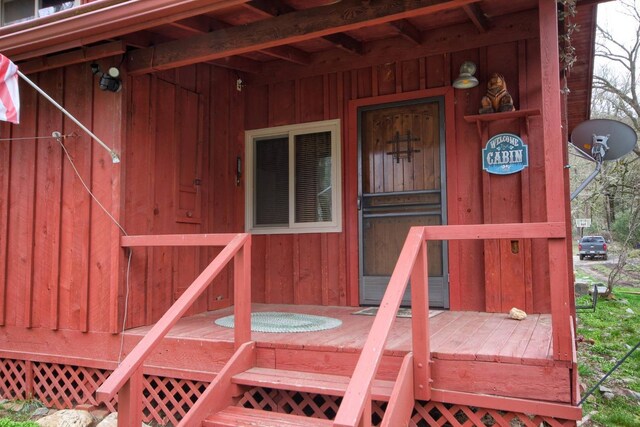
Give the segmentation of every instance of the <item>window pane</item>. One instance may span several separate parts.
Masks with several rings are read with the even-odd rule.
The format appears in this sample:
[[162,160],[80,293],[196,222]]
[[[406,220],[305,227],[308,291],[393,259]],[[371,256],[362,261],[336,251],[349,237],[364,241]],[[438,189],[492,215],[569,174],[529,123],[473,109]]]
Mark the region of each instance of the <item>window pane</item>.
[[289,225],[289,203],[288,199],[289,185],[288,162],[288,137],[260,140],[255,142],[255,226],[284,225]]
[[38,14],[41,17],[50,15],[57,12],[71,8],[75,5],[75,0],[41,0],[39,9]]
[[332,192],[331,171],[332,167],[331,150],[331,132],[325,132],[297,135],[295,137],[295,223],[320,222],[330,222],[332,218]]
[[6,0],[2,2],[3,4],[2,16],[3,18],[3,24],[15,23],[27,20],[33,18],[34,14],[34,4],[33,0]]

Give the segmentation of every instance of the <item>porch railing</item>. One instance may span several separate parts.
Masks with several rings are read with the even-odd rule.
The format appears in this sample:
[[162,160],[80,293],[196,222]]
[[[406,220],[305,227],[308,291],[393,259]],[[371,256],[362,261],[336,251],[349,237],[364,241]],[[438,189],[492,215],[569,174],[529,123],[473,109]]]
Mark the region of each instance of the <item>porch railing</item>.
[[116,369],[96,391],[98,401],[109,401],[118,393],[118,426],[140,426],[142,421],[143,364],[147,357],[198,298],[233,258],[234,264],[234,313],[235,317],[234,342],[237,351],[247,346],[251,338],[250,302],[251,238],[250,234],[235,234],[169,235],[141,236],[126,236],[121,238],[121,247],[188,246],[205,246],[224,247],[222,250],[133,349]]
[[379,309],[335,419],[334,426],[344,427],[371,426],[371,386],[383,356],[385,344],[410,277],[411,283],[413,365],[413,381],[405,381],[410,367],[404,364],[392,396],[398,396],[398,400],[389,402],[382,426],[394,425],[387,415],[395,415],[398,405],[406,408],[404,416],[397,419],[408,419],[412,406],[404,405],[407,401],[431,399],[430,351],[429,334],[427,250],[426,242],[430,240],[473,240],[531,238],[548,239],[550,263],[551,302],[554,360],[571,360],[571,354],[566,349],[572,345],[569,299],[562,296],[564,286],[553,286],[555,282],[565,283],[567,275],[564,240],[567,236],[564,223],[540,223],[454,225],[411,227]]

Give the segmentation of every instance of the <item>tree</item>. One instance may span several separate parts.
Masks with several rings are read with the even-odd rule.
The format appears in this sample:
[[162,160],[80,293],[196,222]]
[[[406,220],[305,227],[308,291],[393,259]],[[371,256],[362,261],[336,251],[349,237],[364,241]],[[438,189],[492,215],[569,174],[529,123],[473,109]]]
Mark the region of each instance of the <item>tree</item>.
[[[627,40],[620,39],[609,29],[598,24],[595,55],[601,63],[594,72],[592,103],[592,118],[607,118],[624,122],[640,133],[640,65],[638,58],[640,51],[640,0],[620,0],[618,3],[627,19],[633,23]],[[640,228],[640,148],[637,143],[632,153],[614,162],[608,162],[603,165],[602,171],[596,181],[596,187],[584,201],[591,212],[602,214],[605,227],[622,246],[617,264],[613,267],[608,279],[609,292],[618,280],[626,263],[629,249],[635,244]]]

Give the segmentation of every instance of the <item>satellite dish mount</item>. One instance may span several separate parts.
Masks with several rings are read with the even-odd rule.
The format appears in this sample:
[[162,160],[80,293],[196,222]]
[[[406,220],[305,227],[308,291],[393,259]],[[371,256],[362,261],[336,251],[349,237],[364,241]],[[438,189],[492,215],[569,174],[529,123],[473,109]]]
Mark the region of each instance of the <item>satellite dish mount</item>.
[[572,132],[570,144],[574,146],[578,151],[580,155],[588,160],[595,162],[595,169],[578,187],[571,195],[571,201],[595,178],[600,171],[604,161],[615,160],[622,157],[632,151],[636,144],[637,138],[636,132],[632,128],[625,124],[614,120],[604,119],[595,119],[580,123]]

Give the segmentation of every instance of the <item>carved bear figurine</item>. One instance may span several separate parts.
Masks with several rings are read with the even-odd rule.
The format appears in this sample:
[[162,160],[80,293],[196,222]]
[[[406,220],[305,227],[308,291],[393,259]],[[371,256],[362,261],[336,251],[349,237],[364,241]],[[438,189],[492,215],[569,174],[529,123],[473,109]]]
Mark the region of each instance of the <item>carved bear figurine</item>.
[[494,72],[487,84],[487,95],[482,98],[481,103],[482,107],[479,111],[480,114],[499,112],[506,112],[515,110],[513,99],[507,90],[507,86],[503,76]]

